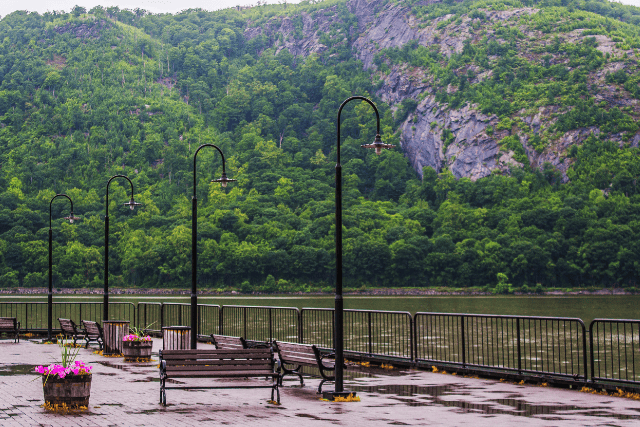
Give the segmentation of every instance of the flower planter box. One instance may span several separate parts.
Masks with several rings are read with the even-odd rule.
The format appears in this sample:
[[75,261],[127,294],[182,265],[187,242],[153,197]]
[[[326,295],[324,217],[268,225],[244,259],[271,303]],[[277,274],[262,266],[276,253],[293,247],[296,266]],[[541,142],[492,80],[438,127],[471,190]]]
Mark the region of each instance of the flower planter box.
[[68,408],[72,408],[87,407],[89,402],[92,374],[86,374],[82,375],[68,375],[61,379],[56,375],[42,375],[45,407],[52,407],[58,405],[63,406],[64,404]]
[[124,341],[122,350],[124,355],[125,361],[133,361],[150,360],[153,342],[151,341]]

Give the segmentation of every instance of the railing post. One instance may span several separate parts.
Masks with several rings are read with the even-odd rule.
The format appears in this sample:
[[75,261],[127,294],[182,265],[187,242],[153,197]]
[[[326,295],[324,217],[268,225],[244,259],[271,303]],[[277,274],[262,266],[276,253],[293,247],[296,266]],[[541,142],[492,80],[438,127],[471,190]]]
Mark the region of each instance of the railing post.
[[590,346],[591,372],[591,382],[594,382],[595,370],[594,348],[593,330],[594,326],[593,320],[590,324],[589,329],[589,334],[590,338],[589,342]]
[[417,366],[418,360],[418,317],[419,313],[415,313],[417,314],[413,317],[413,325],[414,323],[413,332],[413,340],[415,351],[414,355],[416,364]]
[[[585,384],[588,380],[588,376],[587,357],[587,352],[586,333],[584,324],[581,322],[582,327],[583,347],[583,358],[584,372]],[[591,360],[593,364],[593,357],[591,357]]]
[[270,308],[268,309],[269,317],[269,335],[268,339],[269,341],[273,339],[272,320],[272,308]]
[[196,341],[198,338],[198,336],[201,329],[201,325],[202,321],[201,317],[202,313],[201,306],[199,303],[197,306],[197,324],[195,334],[196,332]]
[[368,353],[370,357],[372,354],[372,330],[371,315],[371,311],[367,311],[368,323]]
[[299,343],[304,343],[303,326],[303,315],[304,307],[302,310],[298,309],[297,311],[298,323],[298,335]]
[[413,338],[414,324],[414,320],[413,316],[409,313],[409,325],[410,329],[409,334],[410,356],[411,361],[415,364],[416,361],[414,357],[414,342]]
[[223,318],[224,318],[223,315],[224,306],[220,306],[219,309],[219,323],[218,327],[219,333],[220,335],[224,335]]
[[464,323],[465,318],[464,316],[460,316],[460,326],[461,342],[462,360],[462,364],[463,368],[466,368],[466,346],[465,325],[465,321]]
[[517,342],[517,346],[518,368],[518,374],[522,375],[521,368],[521,348],[520,327],[520,319],[516,317]]
[[162,332],[162,328],[165,326],[164,317],[164,303],[161,303],[160,310],[160,329]]
[[247,339],[248,339],[247,332],[247,324],[246,307],[243,307],[243,330],[244,338]]

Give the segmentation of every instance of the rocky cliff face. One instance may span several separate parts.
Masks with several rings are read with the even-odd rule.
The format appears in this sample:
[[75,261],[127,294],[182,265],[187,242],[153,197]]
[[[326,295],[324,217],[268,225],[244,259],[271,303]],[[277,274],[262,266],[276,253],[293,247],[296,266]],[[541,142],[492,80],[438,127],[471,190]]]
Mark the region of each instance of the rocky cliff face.
[[[519,18],[537,13],[537,8],[523,8],[498,11],[483,10],[484,19],[473,19],[467,16],[453,20],[451,14],[429,21],[420,20],[401,2],[390,2],[383,0],[350,0],[347,4],[348,10],[357,18],[359,34],[337,34],[339,42],[346,43],[351,40],[353,53],[373,75],[383,81],[376,95],[395,110],[406,97],[418,101],[417,107],[400,126],[402,149],[417,173],[422,176],[422,167],[430,166],[439,171],[446,167],[457,177],[468,177],[474,180],[488,175],[495,169],[505,170],[514,165],[523,165],[514,159],[514,152],[498,144],[508,134],[518,135],[530,166],[541,168],[548,162],[561,171],[565,181],[570,159],[566,159],[566,151],[574,144],[580,143],[592,133],[598,133],[599,129],[591,127],[574,130],[562,135],[554,135],[550,144],[537,152],[530,143],[531,136],[547,129],[555,123],[558,109],[554,107],[541,107],[536,111],[520,111],[512,117],[516,126],[510,131],[492,132],[499,121],[498,117],[484,115],[473,104],[455,110],[437,102],[434,96],[433,77],[425,70],[407,65],[390,64],[387,72],[378,71],[374,55],[384,49],[401,47],[414,40],[420,45],[438,48],[439,52],[447,57],[462,52],[466,40],[475,45],[485,36],[502,42],[496,30],[501,27],[515,28],[526,36],[517,54],[530,61],[541,61],[543,53],[528,48],[527,39],[549,44],[552,36],[522,25]],[[288,49],[294,56],[305,57],[313,53],[322,54],[327,48],[320,42],[320,35],[341,26],[344,19],[335,6],[310,14],[302,13],[302,27],[296,28],[291,18],[273,19],[265,26],[258,28],[249,27],[244,34],[248,40],[260,34],[268,36],[276,50]],[[596,100],[610,106],[638,108],[637,100],[616,93],[617,89],[605,82],[605,75],[624,67],[623,63],[612,63],[603,70],[591,73],[587,78],[589,86],[598,88]],[[598,50],[609,55],[633,54],[633,50],[625,51],[607,36],[596,35]],[[563,42],[578,44],[585,37],[581,28],[561,35]],[[561,55],[546,55],[550,63],[566,64],[569,60]],[[472,84],[491,77],[491,71],[475,73]],[[638,145],[640,134],[633,137],[632,144]],[[612,138],[622,141],[621,134]],[[424,0],[424,5],[434,1]],[[444,142],[445,129],[448,137]]]

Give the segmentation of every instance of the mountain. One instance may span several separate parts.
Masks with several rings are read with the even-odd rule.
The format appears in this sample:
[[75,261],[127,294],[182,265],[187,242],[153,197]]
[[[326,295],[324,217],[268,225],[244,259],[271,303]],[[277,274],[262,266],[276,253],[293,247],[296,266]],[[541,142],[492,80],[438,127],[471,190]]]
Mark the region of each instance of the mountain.
[[337,110],[352,95],[370,96],[379,108],[383,141],[399,146],[378,156],[359,147],[375,137],[376,116],[366,103],[353,102],[342,112],[342,154],[344,189],[344,272],[347,286],[494,287],[500,276],[498,290],[616,286],[635,287],[638,279],[640,197],[637,193],[638,149],[640,9],[604,1],[503,1],[327,0],[216,11],[188,10],[176,15],[98,7],[88,10],[77,6],[70,14],[14,12],[0,22],[0,287],[47,285],[47,205],[56,193],[68,193],[83,220],[75,225],[60,223],[70,208],[62,198],[52,204],[54,239],[54,280],[58,287],[100,287],[102,282],[106,182],[115,174],[129,175],[142,208],[133,214],[120,204],[132,198],[128,183],[120,178],[109,187],[111,283],[118,287],[186,287],[190,281],[190,226],[194,152],[200,144],[213,143],[223,149],[228,174],[239,181],[225,190],[208,182],[222,172],[221,157],[212,149],[198,156],[197,194],[199,206],[199,279],[201,286],[264,292],[330,289],[333,282],[333,196]]
[[[568,8],[554,7],[548,2],[401,2],[351,0],[346,3],[354,31],[341,37],[349,37],[353,54],[378,80],[376,95],[397,113],[403,150],[418,174],[427,166],[439,171],[447,167],[455,176],[476,179],[487,176],[495,169],[502,171],[525,164],[542,169],[546,162],[561,171],[565,182],[572,162],[567,153],[573,145],[582,143],[591,134],[603,134],[608,139],[636,147],[640,139],[637,126],[638,64],[639,33],[637,25],[610,19],[612,15],[637,24],[640,17],[636,9],[605,2],[562,3]],[[345,18],[336,5],[315,13],[301,13],[297,18],[273,18],[265,25],[246,28],[245,37],[250,40],[264,34],[278,52],[286,50],[298,57],[320,54],[327,48],[321,39],[334,28],[344,24]]]

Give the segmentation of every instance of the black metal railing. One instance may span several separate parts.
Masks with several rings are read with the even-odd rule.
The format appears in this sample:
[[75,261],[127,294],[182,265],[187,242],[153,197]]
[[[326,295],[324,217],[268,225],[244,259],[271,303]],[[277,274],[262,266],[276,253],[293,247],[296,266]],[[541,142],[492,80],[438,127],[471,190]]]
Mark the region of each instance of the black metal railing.
[[623,384],[640,384],[640,320],[610,319],[594,319],[589,325],[591,372],[591,380],[596,382]]
[[221,310],[219,305],[198,304],[198,319],[199,323],[198,328],[198,332],[200,336],[208,336],[212,334],[218,334],[220,330],[220,316]]
[[[406,312],[370,310],[344,310],[344,351],[350,354],[371,357],[375,356],[398,359],[413,360],[413,319],[410,313]],[[301,312],[302,324],[302,342],[326,348],[334,348],[334,309],[318,308],[303,308]]]
[[[346,355],[359,355],[381,360],[400,360],[422,365],[454,366],[486,373],[507,373],[524,378],[534,375],[584,383],[612,385],[640,386],[640,320],[608,319],[594,319],[587,330],[581,318],[567,318],[438,313],[417,313],[413,316],[407,312],[364,310],[344,310],[344,347]],[[328,349],[334,348],[334,309],[248,306],[224,306],[200,304],[198,308],[198,325],[200,338],[214,333],[244,337],[254,341],[279,340],[312,344]],[[158,332],[165,326],[190,326],[190,304],[163,303],[110,303],[110,320],[128,320],[134,325]],[[0,302],[0,317],[16,317],[24,332],[42,332],[47,330],[47,302]],[[53,326],[56,334],[59,330],[58,317],[68,318],[80,325],[82,320],[102,321],[103,306],[101,302],[55,302],[53,306]]]
[[300,336],[300,310],[296,308],[286,307],[232,306],[221,306],[220,317],[220,326],[219,333],[222,335],[241,336],[248,340],[255,341],[265,341],[280,340],[290,342],[299,342]]
[[[32,332],[47,330],[48,326],[47,307],[47,302],[21,302],[19,303],[0,303],[0,317],[16,317],[21,324],[21,329]],[[76,303],[68,302],[54,302],[52,305],[52,326],[54,331],[60,331],[58,318],[65,318],[73,320],[77,325],[81,326],[81,320],[89,320],[102,323],[103,309],[103,303],[89,302],[80,302]],[[131,303],[121,302],[123,303],[109,303],[109,310],[110,320],[128,320],[134,325],[136,321],[136,306]]]
[[162,311],[163,303],[148,303],[142,302],[138,303],[137,310],[138,328],[145,329],[149,332],[154,333],[161,333],[161,329],[163,325]]
[[585,381],[588,377],[586,343],[586,329],[581,319],[572,318],[533,317],[437,313],[416,313],[415,320],[416,363],[444,363],[467,368],[472,367],[493,370],[561,377]]
[[161,309],[161,327],[170,326],[190,326],[190,321],[191,305],[187,303],[163,303]]

